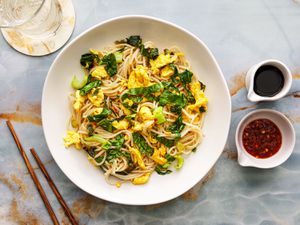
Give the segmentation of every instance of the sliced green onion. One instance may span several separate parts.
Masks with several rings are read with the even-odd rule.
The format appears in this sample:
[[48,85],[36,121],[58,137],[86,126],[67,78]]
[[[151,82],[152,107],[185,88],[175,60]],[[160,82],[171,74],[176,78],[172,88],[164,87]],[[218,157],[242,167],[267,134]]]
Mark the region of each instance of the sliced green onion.
[[76,76],[74,75],[72,80],[71,85],[73,88],[77,90],[80,89],[85,86],[88,80],[88,75],[85,75],[82,81],[78,80]]
[[110,142],[99,135],[93,134],[95,135],[89,136],[91,137],[87,137],[83,140],[90,142],[96,142],[102,144],[102,146],[104,149],[108,149],[111,145],[111,143]]
[[174,166],[175,169],[179,169],[183,166],[184,162],[184,158],[180,155],[175,155],[177,156],[173,156],[177,159],[177,165]]
[[166,120],[163,113],[163,107],[159,106],[161,107],[157,107],[153,112],[154,116],[157,120],[157,124],[161,124],[165,122]]
[[114,53],[116,60],[117,63],[121,63],[123,59],[123,54],[122,53],[118,51],[119,52],[116,52]]

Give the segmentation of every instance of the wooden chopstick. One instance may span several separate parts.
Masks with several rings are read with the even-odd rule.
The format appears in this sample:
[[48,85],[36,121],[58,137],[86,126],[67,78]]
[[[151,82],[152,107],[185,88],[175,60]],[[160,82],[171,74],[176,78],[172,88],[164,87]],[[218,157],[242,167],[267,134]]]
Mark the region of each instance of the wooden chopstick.
[[44,165],[40,159],[34,148],[31,148],[30,150],[36,161],[39,167],[43,173],[48,183],[56,197],[59,202],[64,210],[66,215],[67,215],[72,225],[78,225],[78,224],[73,215],[71,211],[68,207],[66,203],[61,195],[52,179],[48,173]]
[[53,210],[45,193],[39,181],[25,152],[14,129],[12,123],[8,120],[6,123],[12,135],[19,150],[22,157],[31,176],[45,205],[46,208],[51,218],[54,225],[59,225],[59,224],[58,220]]

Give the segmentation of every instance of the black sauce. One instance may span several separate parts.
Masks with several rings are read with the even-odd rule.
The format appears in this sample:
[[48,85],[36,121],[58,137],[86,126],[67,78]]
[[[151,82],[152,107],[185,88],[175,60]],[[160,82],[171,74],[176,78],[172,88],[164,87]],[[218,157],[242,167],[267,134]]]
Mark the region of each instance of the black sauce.
[[255,93],[261,96],[266,96],[270,97],[274,96],[278,93],[280,92],[284,85],[284,77],[281,71],[277,68],[273,66],[269,65],[267,65],[260,67],[256,72],[254,78],[254,89]]

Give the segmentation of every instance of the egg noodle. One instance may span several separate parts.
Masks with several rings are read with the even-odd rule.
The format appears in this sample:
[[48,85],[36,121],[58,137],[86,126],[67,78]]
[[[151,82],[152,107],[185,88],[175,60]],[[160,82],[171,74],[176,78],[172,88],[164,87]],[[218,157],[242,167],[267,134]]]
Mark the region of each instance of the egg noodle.
[[156,171],[160,175],[170,174],[174,169],[180,169],[185,161],[183,156],[195,151],[202,139],[201,129],[208,101],[204,93],[205,85],[191,72],[189,63],[182,52],[176,46],[159,52],[152,42],[142,42],[141,36],[132,36],[120,41],[116,41],[114,45],[106,48],[102,51],[92,49],[87,53],[81,56],[80,62],[86,74],[80,81],[74,76],[72,83],[74,91],[70,96],[70,103],[72,114],[70,121],[70,128],[64,138],[65,147],[74,146],[87,152],[89,160],[96,166],[103,170],[106,181],[118,187],[124,182],[130,181],[134,184],[143,184],[147,183],[152,172]]

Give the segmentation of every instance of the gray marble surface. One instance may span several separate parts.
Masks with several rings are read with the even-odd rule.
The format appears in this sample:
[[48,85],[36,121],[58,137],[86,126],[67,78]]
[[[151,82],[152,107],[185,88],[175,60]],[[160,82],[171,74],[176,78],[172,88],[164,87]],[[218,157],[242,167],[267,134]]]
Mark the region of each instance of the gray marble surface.
[[[119,0],[72,0],[77,14],[75,29],[72,39],[89,27],[112,17],[128,14],[142,14],[154,16],[171,21],[193,32],[209,46],[220,65],[226,78],[232,97],[232,122],[227,144],[222,155],[208,175],[198,184],[186,193],[174,200],[161,204],[142,207],[126,206],[114,204],[97,199],[81,191],[62,173],[53,160],[46,145],[41,126],[40,104],[43,85],[48,70],[57,53],[48,56],[36,58],[25,56],[15,51],[0,36],[0,224],[51,224],[51,221],[9,132],[5,124],[5,119],[11,119],[22,142],[59,219],[63,225],[69,223],[28,150],[31,147],[35,147],[68,204],[81,224],[132,225],[176,224],[181,225],[248,224],[275,225],[300,224],[300,145],[299,141],[300,129],[300,3],[292,0],[187,0],[183,1],[161,0],[144,1],[134,0],[123,1]],[[236,126],[242,116],[256,108],[271,108],[279,110],[288,116],[293,123],[297,137],[296,147],[291,157],[283,164],[275,169],[263,170],[240,167],[237,163],[234,136]],[[292,88],[288,96],[276,102],[254,104],[247,101],[244,83],[244,74],[251,65],[268,58],[275,58],[283,61],[290,67],[294,78]]]

